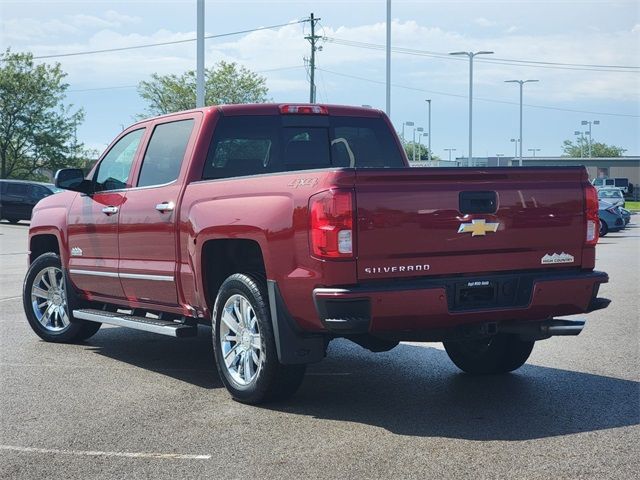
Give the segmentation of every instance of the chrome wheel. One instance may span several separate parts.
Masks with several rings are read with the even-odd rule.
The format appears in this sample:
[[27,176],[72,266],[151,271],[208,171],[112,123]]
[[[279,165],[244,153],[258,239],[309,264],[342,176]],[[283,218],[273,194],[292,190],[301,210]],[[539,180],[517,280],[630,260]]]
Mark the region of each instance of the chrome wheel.
[[234,294],[225,303],[221,316],[219,340],[225,367],[232,379],[237,383],[244,386],[250,384],[259,374],[263,366],[264,356],[260,331],[256,314],[248,299],[239,294]]
[[60,332],[66,329],[70,324],[67,308],[67,303],[63,275],[61,269],[54,267],[46,267],[37,274],[33,282],[31,290],[31,303],[34,314],[36,318],[45,329],[52,332]]

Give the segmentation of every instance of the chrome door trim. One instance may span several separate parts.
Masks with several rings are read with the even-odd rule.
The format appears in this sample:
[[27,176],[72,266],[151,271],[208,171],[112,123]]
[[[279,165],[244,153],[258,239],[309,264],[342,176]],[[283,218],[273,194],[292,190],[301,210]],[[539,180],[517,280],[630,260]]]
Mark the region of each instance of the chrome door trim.
[[151,280],[154,281],[162,281],[173,282],[174,278],[173,276],[155,275],[145,274],[123,273],[119,273],[120,278],[129,279]]
[[103,271],[85,270],[75,269],[71,269],[68,271],[72,274],[85,275],[98,276],[114,278],[118,278],[118,273],[116,272],[107,272]]
[[173,282],[175,277],[171,276],[157,275],[144,274],[124,273],[110,272],[90,270],[70,269],[70,274],[108,277],[113,278],[136,279],[141,280],[162,281]]

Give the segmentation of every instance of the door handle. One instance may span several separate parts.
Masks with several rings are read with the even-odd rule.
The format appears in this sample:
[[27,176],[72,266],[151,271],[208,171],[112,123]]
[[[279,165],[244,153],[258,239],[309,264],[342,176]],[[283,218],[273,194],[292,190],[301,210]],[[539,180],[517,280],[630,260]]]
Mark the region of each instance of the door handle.
[[120,209],[116,206],[107,206],[103,208],[102,211],[104,214],[109,215],[116,214],[119,210]]
[[163,213],[174,210],[175,206],[174,202],[170,201],[172,202],[163,202],[156,205],[155,209]]

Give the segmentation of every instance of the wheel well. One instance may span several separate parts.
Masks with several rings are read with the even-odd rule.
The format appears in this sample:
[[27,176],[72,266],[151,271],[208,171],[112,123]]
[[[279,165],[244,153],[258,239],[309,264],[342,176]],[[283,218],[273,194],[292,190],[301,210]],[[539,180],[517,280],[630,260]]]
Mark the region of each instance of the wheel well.
[[208,304],[211,309],[218,291],[225,279],[234,273],[249,272],[265,275],[265,266],[261,249],[257,241],[242,239],[225,239],[221,240],[210,240],[203,245],[202,260],[203,283]]
[[32,237],[30,244],[30,263],[41,255],[45,253],[53,252],[59,255],[60,253],[59,246],[56,236],[49,234],[44,235],[39,235]]

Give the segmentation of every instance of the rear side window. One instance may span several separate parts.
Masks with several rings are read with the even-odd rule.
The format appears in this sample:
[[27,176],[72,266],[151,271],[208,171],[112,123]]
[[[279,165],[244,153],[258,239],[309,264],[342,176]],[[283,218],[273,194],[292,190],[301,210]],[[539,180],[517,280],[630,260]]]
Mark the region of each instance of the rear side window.
[[27,184],[17,183],[8,183],[6,193],[7,195],[20,196],[26,196],[28,191],[28,186]]
[[627,178],[616,178],[614,181],[616,187],[628,187],[628,183],[629,183]]
[[221,118],[216,128],[203,173],[203,179],[217,179],[276,172],[314,169],[332,167],[381,168],[387,167],[400,168],[405,167],[399,150],[383,118],[337,117],[323,117],[323,122],[311,122],[311,117],[276,116],[237,116]]
[[177,179],[184,157],[194,124],[194,119],[189,119],[157,125],[154,129],[144,157],[138,183],[139,187],[167,184]]

